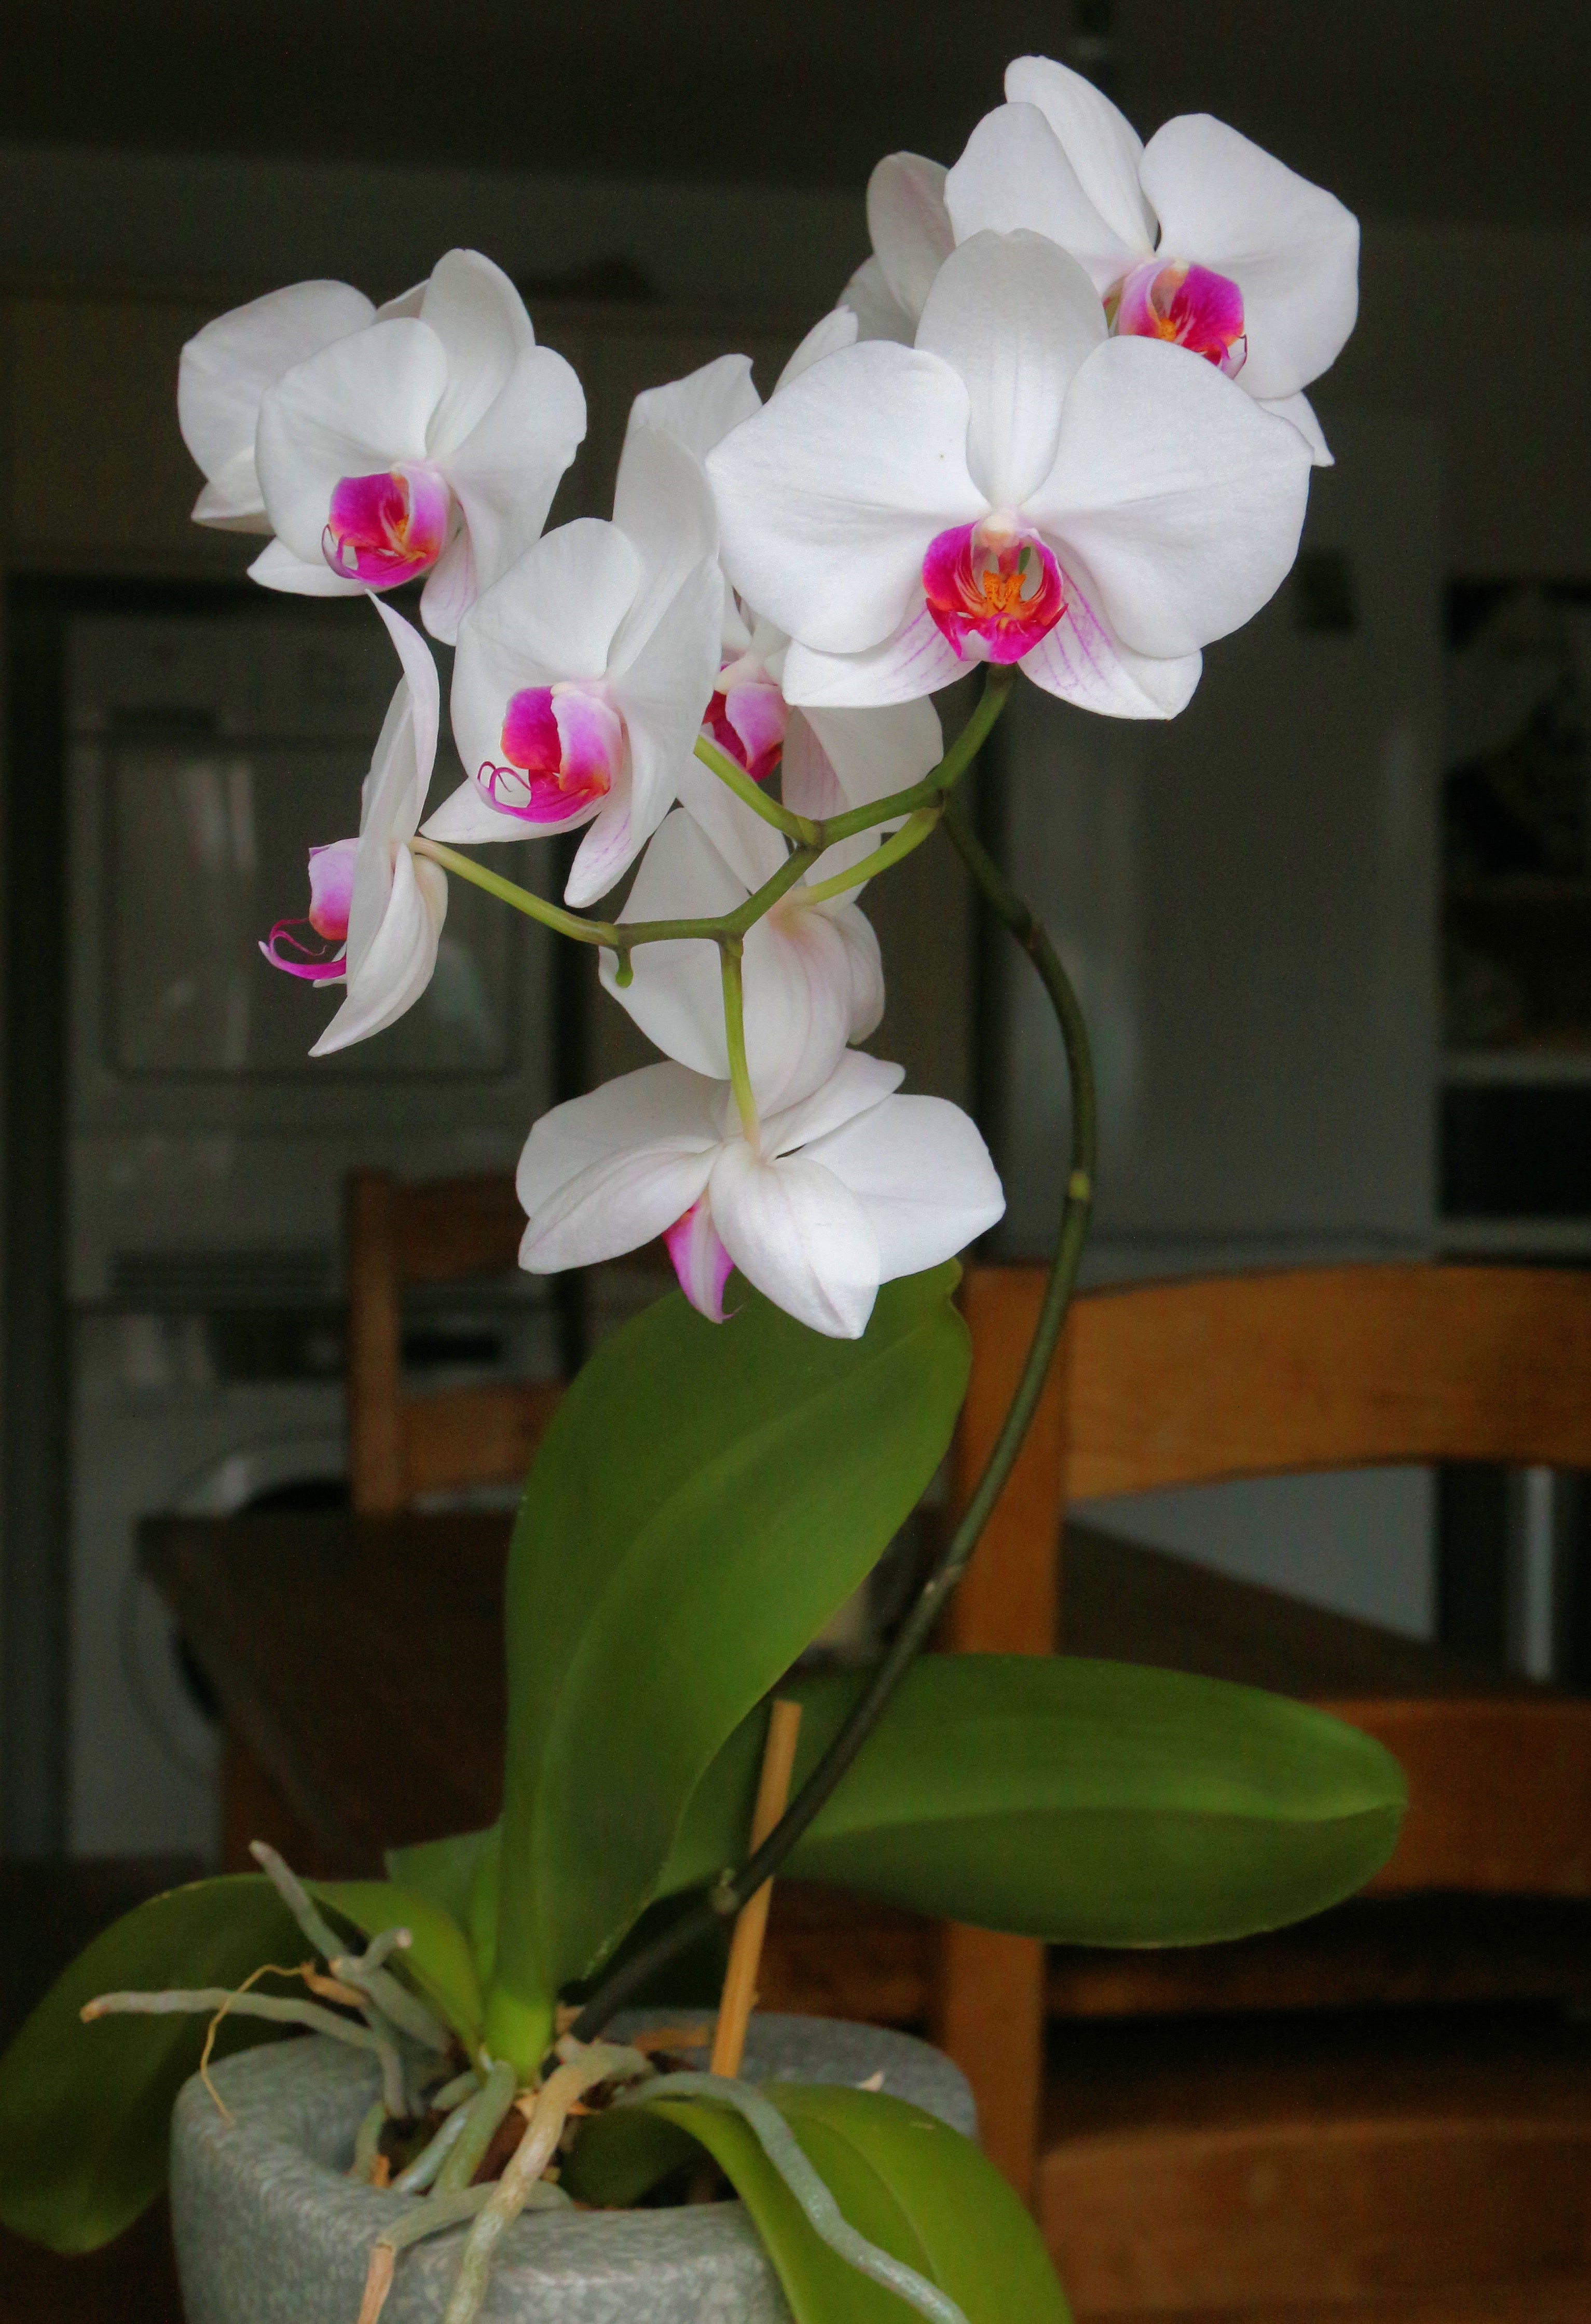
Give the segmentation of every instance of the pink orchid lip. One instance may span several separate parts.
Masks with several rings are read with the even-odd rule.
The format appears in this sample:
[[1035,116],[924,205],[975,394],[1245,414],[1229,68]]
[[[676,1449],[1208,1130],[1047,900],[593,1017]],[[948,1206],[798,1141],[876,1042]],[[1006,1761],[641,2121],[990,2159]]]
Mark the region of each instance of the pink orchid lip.
[[713,1225],[705,1193],[662,1235],[681,1287],[689,1302],[712,1323],[723,1323],[723,1295],[733,1264]]
[[952,529],[934,537],[924,558],[923,576],[927,607],[933,620],[960,658],[1005,664],[1019,661],[1062,617],[1067,604],[1066,586],[1055,558],[1036,534],[993,517],[976,524]]
[[560,825],[597,804],[610,792],[622,765],[624,733],[622,720],[600,684],[568,683],[521,689],[510,698],[501,732],[505,765],[484,761],[475,773],[476,785],[495,809],[542,825]]
[[433,469],[422,464],[400,464],[385,472],[341,479],[332,493],[327,523],[322,534],[322,553],[334,573],[379,590],[395,586],[430,569],[446,548],[452,499],[446,482]]
[[1143,263],[1125,277],[1116,294],[1115,330],[1118,336],[1145,336],[1180,345],[1216,364],[1228,377],[1236,377],[1246,357],[1243,295],[1236,281],[1196,263],[1156,258]]
[[[719,689],[713,694],[703,719],[703,727],[721,751],[759,784],[767,781],[779,764],[790,712],[780,689],[766,674],[741,675],[749,659],[743,656],[740,662],[726,664],[721,671]],[[759,672],[761,666],[753,662],[751,669]]]
[[289,974],[311,982],[331,981],[345,975],[345,954],[358,841],[348,839],[308,850],[308,870],[311,900],[308,918],[278,920],[259,948],[271,964]]

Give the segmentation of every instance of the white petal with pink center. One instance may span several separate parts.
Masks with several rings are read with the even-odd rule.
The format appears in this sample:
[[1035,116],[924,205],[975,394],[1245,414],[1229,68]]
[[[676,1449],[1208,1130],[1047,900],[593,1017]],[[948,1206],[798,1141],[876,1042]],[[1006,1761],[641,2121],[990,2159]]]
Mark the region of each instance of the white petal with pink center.
[[669,435],[643,426],[631,432],[621,461],[613,522],[583,518],[543,538],[473,608],[461,627],[452,696],[454,733],[469,777],[427,824],[426,835],[454,844],[486,844],[588,825],[565,890],[568,902],[581,908],[603,896],[633,862],[674,803],[718,671],[724,587],[714,559],[714,514],[699,463]]
[[982,231],[1036,230],[1080,258],[1114,316],[1117,333],[1148,336],[1182,346],[1238,377],[1246,392],[1301,429],[1318,465],[1330,462],[1313,411],[1297,404],[1302,390],[1334,361],[1356,319],[1358,223],[1341,203],[1210,115],[1182,115],[1165,124],[1145,147],[1119,111],[1082,77],[1045,58],[1016,60],[1006,74],[1007,104],[984,118],[946,181],[944,200],[959,242]]
[[737,587],[790,633],[783,690],[792,705],[864,706],[912,699],[937,689],[977,659],[1019,663],[1046,689],[1111,715],[1171,715],[1196,684],[1200,646],[1240,625],[1272,595],[1293,560],[1307,494],[1309,452],[1296,429],[1264,411],[1215,368],[1150,339],[1108,339],[1099,303],[1080,265],[1044,236],[982,233],[958,247],[935,277],[914,350],[872,342],[831,355],[729,436],[709,457],[726,570]]
[[538,1274],[618,1257],[665,1234],[684,1290],[702,1310],[718,1321],[730,1264],[785,1311],[828,1336],[860,1337],[882,1282],[939,1264],[994,1224],[1005,1208],[999,1181],[975,1125],[945,1100],[897,1096],[902,1068],[848,1051],[826,1083],[802,1102],[764,1118],[754,1145],[741,1129],[728,1086],[671,1063],[648,1067],[555,1109],[533,1128],[519,1165],[518,1192],[528,1216],[520,1264]]
[[584,397],[574,372],[559,355],[537,345],[529,317],[509,278],[477,253],[455,250],[444,257],[420,291],[395,302],[365,327],[321,348],[281,375],[262,398],[255,450],[264,508],[276,539],[251,570],[264,585],[315,595],[389,587],[426,576],[421,614],[431,632],[450,643],[477,592],[492,586],[540,534],[557,483],[585,432]]
[[408,844],[417,831],[434,763],[438,732],[439,688],[435,662],[422,636],[378,600],[372,601],[397,651],[403,673],[393,696],[363,788],[359,839],[311,850],[309,928],[335,950],[319,958],[281,922],[261,948],[272,964],[296,975],[327,981],[340,975],[346,981],[344,1001],[309,1054],[326,1056],[385,1028],[420,998],[434,971],[447,900],[446,878],[436,863],[414,857]]

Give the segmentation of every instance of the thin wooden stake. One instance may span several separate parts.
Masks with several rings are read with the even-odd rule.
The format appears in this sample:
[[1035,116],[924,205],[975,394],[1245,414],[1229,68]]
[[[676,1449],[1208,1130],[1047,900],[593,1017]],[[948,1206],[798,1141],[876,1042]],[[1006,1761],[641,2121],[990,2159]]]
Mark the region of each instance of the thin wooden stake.
[[[732,2079],[739,2076],[768,1915],[773,1882],[770,1877],[747,1903],[736,1920],[710,2063],[712,2074]],[[751,1849],[759,1847],[783,1816],[790,1788],[802,1713],[801,1704],[782,1700],[773,1702],[751,1831]]]

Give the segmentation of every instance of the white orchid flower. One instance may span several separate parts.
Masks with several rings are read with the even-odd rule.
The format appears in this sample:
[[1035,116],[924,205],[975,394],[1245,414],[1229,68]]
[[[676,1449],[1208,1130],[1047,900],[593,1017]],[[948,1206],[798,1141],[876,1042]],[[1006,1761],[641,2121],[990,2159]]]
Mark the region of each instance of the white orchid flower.
[[1273,593],[1293,561],[1307,495],[1310,454],[1298,430],[1262,410],[1217,371],[1154,339],[1109,337],[1099,297],[1078,263],[1044,236],[979,234],[955,249],[934,278],[913,349],[880,340],[840,349],[809,369],[722,441],[706,464],[718,506],[723,567],[739,589],[791,634],[782,689],[791,704],[868,706],[913,699],[951,682],[971,661],[1020,662],[1041,687],[1084,707],[1123,717],[1172,716],[1186,704],[1200,674],[1200,648],[1246,622]]
[[1320,465],[1331,458],[1303,389],[1336,359],[1357,317],[1358,222],[1336,198],[1292,171],[1238,133],[1204,114],[1169,120],[1145,146],[1117,107],[1081,76],[1044,57],[1021,57],[1007,68],[1007,103],[982,120],[945,184],[943,199],[959,242],[982,230],[1035,229],[1078,256],[1109,306],[1117,332],[1164,339],[1191,349],[1237,378],[1246,392],[1300,428]]
[[464,613],[539,536],[558,482],[585,432],[585,403],[577,376],[560,355],[536,344],[529,318],[509,277],[478,253],[457,250],[442,258],[426,284],[295,365],[263,393],[253,449],[265,512],[276,538],[250,569],[265,586],[320,596],[391,587],[425,575],[421,615],[431,633],[451,643]]
[[791,1315],[830,1337],[858,1338],[865,1328],[880,1283],[939,1264],[995,1223],[1005,1207],[998,1179],[976,1126],[948,1101],[897,1094],[903,1068],[849,1050],[823,1085],[796,1104],[763,1118],[754,1140],[746,1135],[729,1087],[671,1062],[647,1067],[556,1108],[534,1126],[519,1164],[518,1192],[528,1216],[520,1264],[538,1274],[619,1257],[662,1235],[687,1298],[713,1321],[722,1321],[724,1289],[731,1267]]
[[641,428],[630,435],[620,469],[613,521],[579,520],[543,538],[474,607],[461,629],[452,693],[453,733],[470,777],[427,824],[426,835],[452,844],[483,844],[588,825],[565,890],[567,902],[580,908],[604,895],[633,862],[674,803],[719,668],[722,594],[712,503],[697,463],[661,430]]
[[446,879],[436,862],[414,856],[408,844],[417,831],[434,764],[439,723],[439,687],[434,659],[419,633],[377,599],[372,601],[397,650],[404,671],[391,700],[363,789],[360,835],[310,852],[310,939],[299,934],[305,923],[279,922],[261,949],[274,966],[314,982],[345,981],[345,998],[309,1055],[326,1056],[384,1029],[413,1005],[431,981],[446,908]]
[[291,370],[326,346],[365,328],[377,316],[371,300],[348,284],[312,280],[273,291],[214,319],[184,346],[179,369],[178,409],[181,437],[207,480],[192,510],[194,521],[225,529],[267,533],[271,531],[255,466],[255,439],[262,399]]

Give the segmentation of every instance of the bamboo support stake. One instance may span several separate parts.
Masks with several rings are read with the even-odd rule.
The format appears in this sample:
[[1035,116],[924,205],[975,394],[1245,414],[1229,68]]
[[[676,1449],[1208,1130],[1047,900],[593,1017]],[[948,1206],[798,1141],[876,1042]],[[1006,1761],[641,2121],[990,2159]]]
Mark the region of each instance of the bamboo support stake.
[[[739,2076],[774,1885],[771,1877],[751,1896],[736,1919],[710,2064],[713,2075],[731,2079]],[[788,1798],[802,1716],[801,1704],[782,1700],[773,1702],[752,1824],[751,1845],[755,1850],[779,1822]]]

